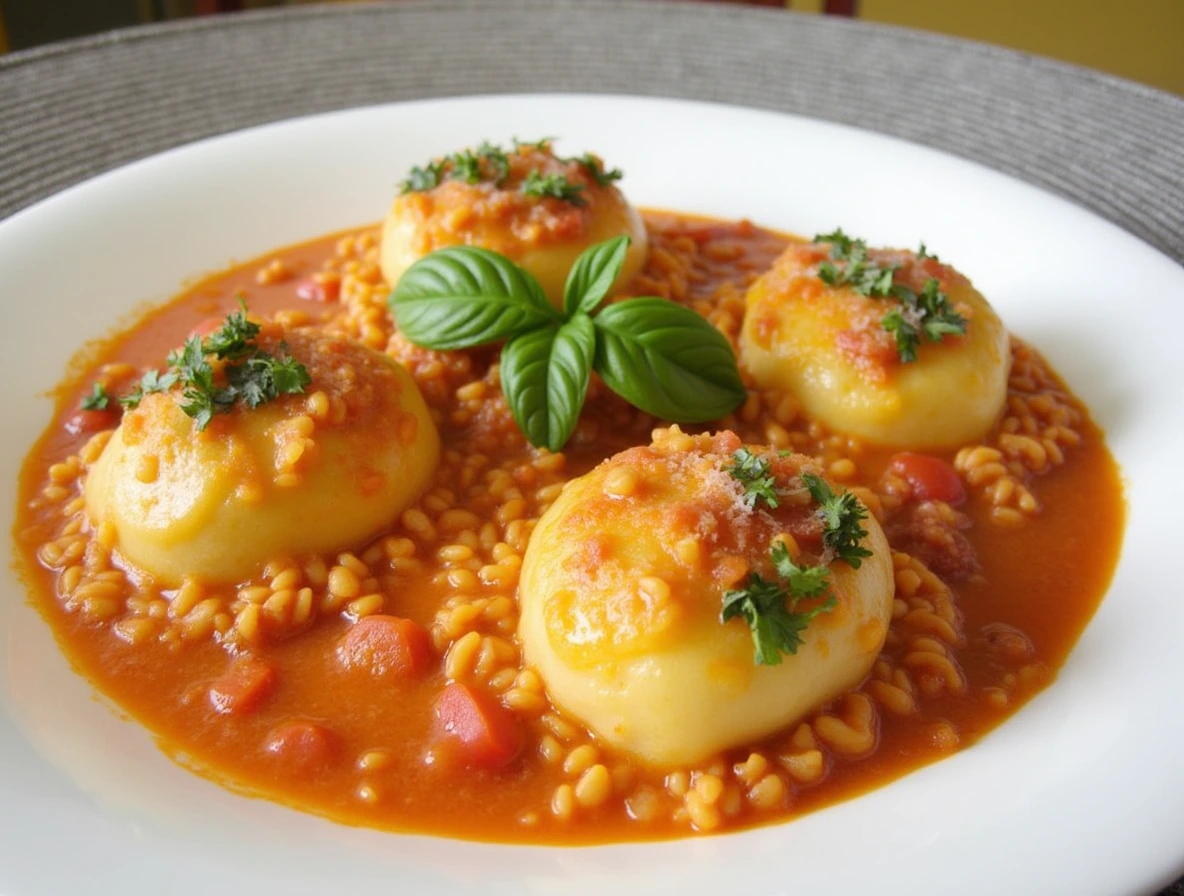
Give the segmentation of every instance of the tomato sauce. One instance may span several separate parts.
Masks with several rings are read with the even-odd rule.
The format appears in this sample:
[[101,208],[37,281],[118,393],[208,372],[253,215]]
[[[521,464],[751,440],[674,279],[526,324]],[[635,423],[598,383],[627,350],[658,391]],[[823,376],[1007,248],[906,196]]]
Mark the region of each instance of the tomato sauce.
[[[107,342],[89,366],[58,387],[56,420],[32,449],[22,470],[16,536],[30,597],[79,671],[156,735],[163,750],[216,781],[351,824],[487,840],[568,843],[660,838],[781,821],[879,786],[978,740],[1054,679],[1106,590],[1121,544],[1124,508],[1116,465],[1084,409],[1072,398],[1076,444],[1064,451],[1064,462],[1033,472],[1010,467],[1040,507],[1019,525],[999,525],[994,494],[971,485],[959,469],[960,496],[933,463],[956,469],[955,452],[920,462],[929,475],[902,467],[892,451],[843,443],[802,418],[775,425],[775,396],[766,396],[758,412],[728,421],[747,442],[786,436],[832,463],[853,453],[858,471],[844,482],[882,497],[887,529],[923,497],[943,501],[953,542],[970,546],[942,582],[952,595],[950,656],[964,681],[946,687],[911,654],[920,636],[905,626],[912,606],[899,590],[918,576],[897,564],[898,610],[883,664],[857,692],[873,696],[820,709],[842,722],[873,706],[872,749],[845,753],[803,725],[692,769],[653,769],[607,748],[549,704],[535,705],[515,651],[513,585],[496,578],[530,533],[506,509],[521,491],[529,520],[556,487],[621,449],[647,441],[654,421],[594,394],[561,464],[547,465],[503,428],[492,389],[483,401],[455,397],[465,384],[489,383],[490,351],[460,357],[398,347],[439,418],[442,440],[458,454],[420,502],[433,521],[434,539],[421,538],[405,519],[356,554],[407,639],[384,664],[342,660],[352,649],[367,657],[381,648],[347,641],[362,623],[324,603],[312,560],[301,574],[322,610],[245,648],[216,627],[205,638],[168,638],[170,590],[141,615],[128,606],[100,620],[62,599],[64,570],[46,562],[42,546],[61,536],[61,504],[41,501],[53,466],[82,450],[94,427],[69,425],[105,363],[162,367],[166,354],[209,319],[220,319],[245,300],[253,317],[296,314],[305,325],[335,325],[362,332],[361,294],[376,308],[382,286],[374,274],[374,231],[322,238],[211,276]],[[705,221],[647,212],[654,251],[636,292],[662,292],[706,315],[733,339],[742,316],[744,290],[786,244],[787,238],[744,223]],[[481,644],[462,685],[446,674],[468,632],[447,629],[447,603],[471,592],[485,600],[473,625]],[[440,560],[449,521],[465,512],[475,515],[474,532],[497,530],[496,546],[474,535],[483,564]],[[612,796],[597,805],[581,803],[586,771],[576,757],[594,755],[610,777]],[[900,714],[878,697],[899,672],[909,679],[914,709]],[[713,791],[719,779],[718,829],[701,822],[688,793]],[[764,796],[754,796],[758,774],[780,776]],[[228,617],[246,600],[227,593],[218,597]],[[814,778],[798,769],[816,751],[823,766]],[[137,379],[125,370],[109,384],[116,393]],[[467,466],[477,454],[488,455],[485,468]],[[134,570],[124,596],[134,601]],[[496,486],[511,498],[487,498]]]

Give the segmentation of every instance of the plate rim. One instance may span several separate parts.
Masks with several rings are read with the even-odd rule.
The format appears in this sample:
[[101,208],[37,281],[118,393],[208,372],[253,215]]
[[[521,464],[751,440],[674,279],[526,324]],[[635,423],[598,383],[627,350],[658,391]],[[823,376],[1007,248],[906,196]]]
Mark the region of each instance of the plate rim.
[[[18,226],[20,222],[28,220],[28,216],[23,213],[0,223],[0,246],[14,226]],[[256,130],[262,131],[285,126],[300,127],[310,125],[324,118],[324,116],[312,116],[302,121],[280,123],[276,125],[265,125]],[[127,176],[134,176],[135,171],[140,169],[140,163],[135,163],[127,169],[110,173],[97,180],[105,183],[109,182],[108,178],[117,181]],[[597,96],[590,99],[621,101],[639,103],[654,103],[660,105],[666,105],[667,101],[652,98],[648,100],[636,97],[615,97]],[[473,102],[496,102],[511,99],[522,99],[522,97],[482,97],[480,98],[456,98],[455,101],[460,103]],[[205,151],[210,145],[206,140],[201,143],[179,148],[174,152],[183,155],[191,151],[200,152]],[[756,115],[771,116],[780,119],[787,117],[775,112],[741,109],[735,111],[744,115],[755,113]],[[372,109],[344,110],[339,114],[347,118],[359,114],[370,114],[381,110]],[[67,191],[65,201],[73,201],[70,197],[76,195],[75,191],[80,189],[85,192],[94,188],[94,183]],[[987,168],[979,166],[981,169],[980,174],[995,178],[1004,176]],[[789,116],[798,120],[800,124],[805,124],[812,126],[821,124],[800,116]],[[243,137],[241,133],[213,139],[217,141],[226,140],[232,142]],[[678,103],[683,103],[692,107],[701,107],[705,105],[694,101],[687,101],[679,100]],[[160,158],[145,160],[147,164],[152,165],[160,164]],[[951,157],[954,163],[959,166],[964,166],[966,161]],[[1165,264],[1175,267],[1168,259],[1160,255]],[[431,105],[436,105],[437,101],[425,100],[424,103]],[[46,208],[47,204],[39,204],[33,208],[40,209]],[[529,100],[534,101],[538,99],[538,95],[529,95]],[[880,135],[866,135],[878,140],[883,140]],[[47,214],[43,211],[36,211],[33,216]],[[558,99],[569,99],[569,95],[559,95]],[[859,134],[859,131],[847,128],[852,134]],[[911,150],[916,148],[905,143],[904,146]],[[48,202],[52,214],[53,199]],[[170,152],[168,156],[175,159],[174,153]],[[1147,246],[1149,252],[1155,251]],[[128,170],[132,171],[132,175],[127,174]],[[404,107],[409,104],[397,104]],[[729,836],[744,836],[743,834]],[[822,123],[827,127],[833,126]],[[929,148],[926,152],[933,152]],[[1057,198],[1057,202],[1064,202]],[[1114,233],[1119,233],[1116,228]],[[1032,189],[1030,186],[1025,189]],[[653,848],[652,845],[646,848]],[[1151,880],[1146,883],[1153,883]],[[1,629],[0,634],[4,634]]]

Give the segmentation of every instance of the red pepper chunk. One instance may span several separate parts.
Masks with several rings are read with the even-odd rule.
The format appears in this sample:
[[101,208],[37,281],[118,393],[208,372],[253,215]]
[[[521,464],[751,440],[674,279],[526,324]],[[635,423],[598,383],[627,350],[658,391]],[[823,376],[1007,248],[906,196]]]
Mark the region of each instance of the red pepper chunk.
[[212,684],[209,690],[209,701],[218,713],[237,715],[250,713],[265,701],[275,688],[277,675],[274,667],[265,661],[247,653],[234,660],[227,671]]
[[432,665],[434,657],[430,637],[425,629],[409,619],[387,615],[374,615],[360,618],[339,641],[336,650],[338,660],[345,669],[366,669],[373,675],[380,676],[391,673],[403,676],[416,676],[423,673]]
[[909,452],[893,455],[888,468],[909,483],[915,499],[922,501],[943,501],[952,505],[958,505],[964,502],[966,498],[965,486],[958,474],[950,464],[934,456]]
[[340,294],[340,280],[336,279],[320,281],[313,277],[310,277],[301,281],[296,285],[295,290],[298,297],[305,300],[326,303],[338,301]]
[[491,770],[505,767],[515,759],[521,749],[523,739],[518,719],[491,696],[459,682],[452,682],[446,686],[434,706],[437,729],[443,736],[455,742],[467,765]]
[[115,408],[109,407],[105,409],[82,409],[73,414],[64,424],[66,430],[74,435],[94,433],[107,429],[114,428],[119,422],[120,413],[117,404]]
[[270,754],[283,762],[286,767],[303,772],[314,770],[329,765],[338,753],[338,741],[335,735],[323,726],[307,721],[293,721],[272,729],[265,742],[264,749]]

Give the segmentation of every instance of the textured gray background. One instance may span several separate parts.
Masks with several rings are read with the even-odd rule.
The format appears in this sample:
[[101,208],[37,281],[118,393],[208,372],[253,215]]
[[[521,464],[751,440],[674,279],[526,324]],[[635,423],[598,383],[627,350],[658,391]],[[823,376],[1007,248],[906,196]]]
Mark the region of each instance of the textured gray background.
[[[1018,177],[1087,207],[1184,264],[1184,99],[1103,74],[980,44],[854,21],[721,5],[623,0],[408,0],[392,5],[304,7],[133,29],[0,57],[0,218],[111,167],[193,140],[265,122],[347,107],[407,99],[496,92],[573,91],[655,95],[727,102],[837,121],[939,148]],[[1165,892],[1184,896],[1184,880]]]
[[386,101],[489,92],[586,91],[660,95],[723,101],[834,120],[928,144],[980,162],[1071,198],[1184,263],[1184,99],[1094,72],[993,47],[849,20],[722,5],[600,0],[410,0],[392,5],[305,7],[134,29],[0,57],[0,217],[107,168],[198,138],[296,115]]

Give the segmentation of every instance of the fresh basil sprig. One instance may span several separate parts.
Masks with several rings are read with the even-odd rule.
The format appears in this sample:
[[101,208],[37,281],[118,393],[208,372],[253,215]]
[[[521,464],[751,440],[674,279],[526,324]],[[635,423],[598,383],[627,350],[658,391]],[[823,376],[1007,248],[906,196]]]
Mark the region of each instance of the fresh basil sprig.
[[576,261],[566,280],[562,313],[552,308],[534,276],[504,256],[478,247],[451,247],[428,254],[406,270],[391,294],[388,303],[401,334],[417,345],[436,350],[461,349],[505,341],[501,359],[501,385],[516,423],[532,444],[558,452],[572,435],[585,400],[591,372],[595,370],[609,387],[641,410],[672,422],[697,423],[717,419],[732,411],[747,398],[732,349],[721,333],[690,309],[657,297],[633,298],[596,310],[606,297],[623,264],[630,239],[622,236],[591,246]]

